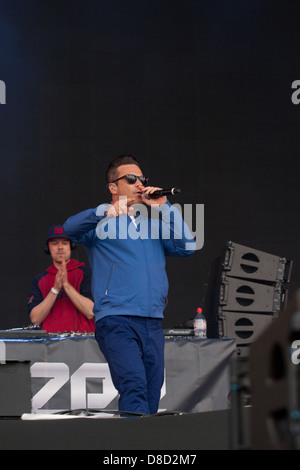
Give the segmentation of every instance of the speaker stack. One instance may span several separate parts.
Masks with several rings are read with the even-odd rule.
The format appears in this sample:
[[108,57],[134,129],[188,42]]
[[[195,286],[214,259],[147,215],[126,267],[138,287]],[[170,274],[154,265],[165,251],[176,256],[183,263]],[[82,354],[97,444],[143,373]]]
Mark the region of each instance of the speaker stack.
[[252,397],[251,428],[251,434],[250,441],[252,450],[300,450],[300,361],[299,356],[300,334],[300,289],[280,317],[276,319],[268,330],[264,332],[250,348],[250,377]]
[[208,337],[227,338],[225,337],[235,338],[238,352],[242,355],[247,353],[247,349],[270,324],[286,306],[287,298],[287,285],[290,280],[292,261],[229,241],[226,245],[222,255],[215,260],[211,274],[205,304],[205,309],[207,316]]

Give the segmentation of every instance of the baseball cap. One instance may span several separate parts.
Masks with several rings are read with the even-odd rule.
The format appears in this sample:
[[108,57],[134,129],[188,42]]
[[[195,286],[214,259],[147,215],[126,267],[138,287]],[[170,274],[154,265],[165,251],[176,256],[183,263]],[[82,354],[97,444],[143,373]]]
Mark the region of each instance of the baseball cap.
[[59,238],[64,238],[70,240],[70,239],[65,233],[62,225],[53,225],[48,229],[46,241],[47,243],[50,239]]

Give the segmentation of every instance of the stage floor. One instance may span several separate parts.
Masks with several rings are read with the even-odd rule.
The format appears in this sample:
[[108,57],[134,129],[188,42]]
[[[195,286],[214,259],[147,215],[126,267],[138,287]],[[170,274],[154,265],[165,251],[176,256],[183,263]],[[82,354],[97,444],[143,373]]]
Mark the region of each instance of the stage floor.
[[34,421],[18,419],[0,419],[0,450],[95,450],[108,451],[121,450],[131,452],[137,450],[149,451],[156,450],[165,451],[169,450],[184,451],[210,450],[229,450],[229,430],[230,410],[206,412],[171,416],[157,416],[141,418],[114,418],[110,419],[100,418],[78,418],[54,420],[41,419]]

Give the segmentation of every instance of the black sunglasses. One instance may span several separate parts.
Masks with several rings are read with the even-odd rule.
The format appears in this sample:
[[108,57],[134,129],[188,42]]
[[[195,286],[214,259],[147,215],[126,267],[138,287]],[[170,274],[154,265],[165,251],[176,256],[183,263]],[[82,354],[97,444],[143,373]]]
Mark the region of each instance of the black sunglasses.
[[124,178],[125,178],[128,184],[135,184],[137,180],[138,179],[145,187],[150,179],[144,176],[143,175],[139,176],[132,174],[127,174],[111,182],[114,183]]

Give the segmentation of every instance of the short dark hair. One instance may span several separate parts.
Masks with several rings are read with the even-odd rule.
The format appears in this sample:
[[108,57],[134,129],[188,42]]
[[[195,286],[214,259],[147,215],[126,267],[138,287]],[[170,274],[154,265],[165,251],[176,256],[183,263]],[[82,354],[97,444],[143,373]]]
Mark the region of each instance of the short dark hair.
[[138,166],[141,169],[140,164],[136,158],[132,155],[119,155],[121,156],[115,158],[109,165],[107,169],[106,176],[106,183],[108,184],[117,179],[118,175],[118,167],[129,164],[134,164]]

